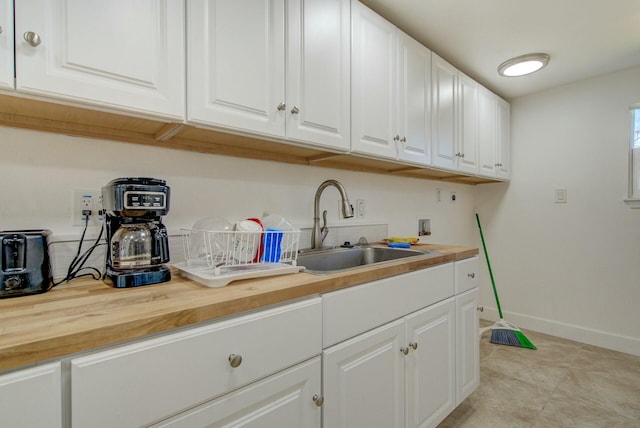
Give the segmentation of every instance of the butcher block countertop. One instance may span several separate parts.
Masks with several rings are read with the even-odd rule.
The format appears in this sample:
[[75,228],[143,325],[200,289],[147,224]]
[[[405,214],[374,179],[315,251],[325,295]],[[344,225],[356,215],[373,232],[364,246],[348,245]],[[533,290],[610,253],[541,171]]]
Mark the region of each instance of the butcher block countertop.
[[238,281],[221,288],[208,288],[174,273],[170,282],[133,288],[115,289],[100,281],[88,279],[77,279],[39,295],[0,299],[0,371],[31,364],[182,327],[303,297],[310,296],[473,256],[478,254],[478,248],[430,245],[415,245],[416,249],[437,250],[441,253],[394,261],[376,266],[367,266],[335,274],[319,275],[300,273]]

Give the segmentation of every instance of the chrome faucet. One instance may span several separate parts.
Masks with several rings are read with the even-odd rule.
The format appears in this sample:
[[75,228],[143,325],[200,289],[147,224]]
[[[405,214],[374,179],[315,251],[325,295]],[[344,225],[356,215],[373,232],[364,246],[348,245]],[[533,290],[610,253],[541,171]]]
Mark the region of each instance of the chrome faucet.
[[324,237],[328,231],[326,224],[326,216],[325,219],[325,223],[323,227],[323,233],[321,233],[320,226],[319,204],[321,195],[324,189],[329,186],[333,186],[337,188],[342,199],[342,213],[344,218],[350,218],[354,216],[354,210],[348,199],[346,192],[342,184],[335,180],[331,179],[322,183],[318,188],[315,195],[314,204],[314,223],[312,235],[311,249],[318,249],[322,247],[322,242]]

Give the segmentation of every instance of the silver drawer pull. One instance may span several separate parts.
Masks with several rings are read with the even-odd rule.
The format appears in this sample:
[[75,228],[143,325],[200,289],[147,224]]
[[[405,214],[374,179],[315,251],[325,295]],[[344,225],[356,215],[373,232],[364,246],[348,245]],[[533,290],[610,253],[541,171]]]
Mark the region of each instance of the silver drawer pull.
[[418,344],[415,342],[411,342],[409,343],[409,347],[410,347],[414,350],[416,350],[418,348]]
[[312,397],[313,402],[319,407],[323,405],[324,401],[324,397],[321,395],[317,395],[317,394]]
[[405,355],[407,355],[409,352],[409,348],[401,347],[400,350],[401,353]]
[[286,103],[284,102],[282,102],[278,104],[277,109],[277,110],[282,111],[286,109]]
[[298,107],[296,106],[295,106],[291,109],[291,113],[294,114],[298,114],[300,111]]
[[470,278],[475,278],[475,273],[468,273],[467,277],[468,276]]
[[238,354],[230,354],[228,358],[230,365],[232,368],[236,368],[240,366],[242,362],[242,356]]
[[23,33],[24,40],[31,46],[34,47],[38,46],[41,42],[41,38],[40,37],[37,33],[30,31]]

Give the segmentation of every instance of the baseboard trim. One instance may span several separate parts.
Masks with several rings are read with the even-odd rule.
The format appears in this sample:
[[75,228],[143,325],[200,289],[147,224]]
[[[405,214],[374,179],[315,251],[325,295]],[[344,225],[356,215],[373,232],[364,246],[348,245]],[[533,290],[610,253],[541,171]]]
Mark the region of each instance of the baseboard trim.
[[[530,330],[575,341],[605,348],[630,354],[640,356],[640,339],[608,332],[541,318],[509,312],[502,312],[506,320],[525,330]],[[488,308],[485,306],[481,318],[494,322],[499,320],[499,315],[497,309],[493,308]]]

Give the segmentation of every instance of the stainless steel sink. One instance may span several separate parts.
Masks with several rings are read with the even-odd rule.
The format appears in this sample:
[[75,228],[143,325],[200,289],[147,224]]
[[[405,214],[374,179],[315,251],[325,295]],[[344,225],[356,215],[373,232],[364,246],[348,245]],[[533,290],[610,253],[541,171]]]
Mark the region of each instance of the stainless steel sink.
[[298,256],[296,265],[305,267],[307,273],[316,274],[326,274],[338,272],[363,266],[380,264],[400,259],[438,253],[437,251],[428,251],[409,249],[378,247],[355,247],[351,248],[334,248],[318,250],[310,250],[301,252]]

